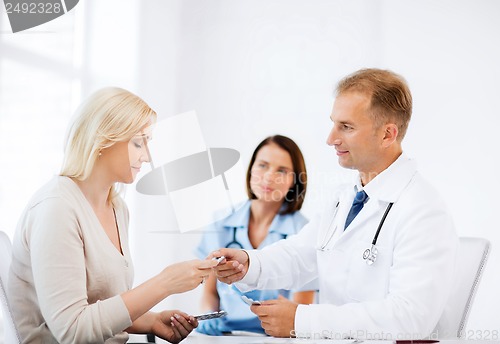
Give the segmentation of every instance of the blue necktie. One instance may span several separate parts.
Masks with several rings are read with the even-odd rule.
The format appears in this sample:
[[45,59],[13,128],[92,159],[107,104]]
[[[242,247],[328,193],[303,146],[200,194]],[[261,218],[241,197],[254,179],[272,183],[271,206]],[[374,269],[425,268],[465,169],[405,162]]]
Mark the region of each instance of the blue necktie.
[[366,193],[362,190],[356,194],[355,198],[354,198],[352,206],[347,217],[344,229],[344,231],[362,209],[366,200],[368,197]]

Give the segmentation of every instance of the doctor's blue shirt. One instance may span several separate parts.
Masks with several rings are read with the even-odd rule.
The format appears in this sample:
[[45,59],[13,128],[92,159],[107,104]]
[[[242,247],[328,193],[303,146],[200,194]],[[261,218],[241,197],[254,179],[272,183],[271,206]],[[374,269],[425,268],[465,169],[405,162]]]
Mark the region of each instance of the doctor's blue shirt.
[[[250,311],[250,307],[241,299],[242,293],[253,300],[265,300],[276,299],[280,294],[288,299],[290,292],[286,290],[259,290],[243,293],[231,286],[217,281],[217,289],[220,299],[220,309],[228,312],[227,316],[222,318],[202,321],[197,330],[202,333],[215,335],[234,330],[258,332],[264,333],[258,317]],[[197,258],[204,259],[212,251],[228,246],[232,248],[254,249],[249,241],[248,232],[248,227],[250,216],[250,209],[251,201],[247,200],[234,213],[206,228],[196,251]],[[282,215],[278,213],[273,219],[266,237],[258,247],[260,249],[296,233],[309,221],[302,215],[299,210],[291,214]]]

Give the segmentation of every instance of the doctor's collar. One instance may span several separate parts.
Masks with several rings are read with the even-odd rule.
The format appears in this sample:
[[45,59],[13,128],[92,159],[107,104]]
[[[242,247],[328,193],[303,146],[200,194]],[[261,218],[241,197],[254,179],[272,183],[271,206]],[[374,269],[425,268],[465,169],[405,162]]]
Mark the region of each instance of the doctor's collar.
[[[363,188],[370,198],[378,199],[378,200],[386,202],[396,202],[404,189],[408,184],[417,171],[417,166],[415,161],[409,158],[403,153],[389,167],[380,173],[367,184]],[[358,179],[357,188],[361,185],[359,178]]]

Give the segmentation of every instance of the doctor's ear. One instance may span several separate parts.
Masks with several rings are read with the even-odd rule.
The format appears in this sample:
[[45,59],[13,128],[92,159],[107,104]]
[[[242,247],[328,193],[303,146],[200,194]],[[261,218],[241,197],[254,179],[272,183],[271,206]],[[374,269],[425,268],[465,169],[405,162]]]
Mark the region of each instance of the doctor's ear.
[[395,140],[396,142],[399,132],[397,125],[393,123],[389,123],[383,126],[384,129],[383,144],[384,147],[389,147]]

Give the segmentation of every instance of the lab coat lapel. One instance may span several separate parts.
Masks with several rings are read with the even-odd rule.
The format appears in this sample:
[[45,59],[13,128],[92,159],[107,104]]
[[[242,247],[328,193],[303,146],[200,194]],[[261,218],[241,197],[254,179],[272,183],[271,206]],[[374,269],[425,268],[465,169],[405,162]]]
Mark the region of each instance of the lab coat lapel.
[[[346,241],[350,241],[354,237],[359,237],[365,235],[361,231],[367,232],[368,229],[364,230],[366,222],[371,220],[379,212],[380,206],[378,200],[368,200],[365,204],[363,208],[353,220],[349,226],[343,231],[335,245],[342,245]],[[347,213],[346,213],[342,220],[344,223],[347,216]],[[374,228],[372,233],[376,233],[376,228]],[[348,212],[350,208],[350,204],[347,211]],[[344,224],[342,222],[342,230]]]
[[[371,241],[371,237],[376,233],[377,228],[365,227],[366,222],[370,221],[375,217],[380,218],[374,221],[377,225],[381,219],[380,210],[385,208],[389,202],[396,202],[403,191],[416,173],[417,168],[415,162],[402,154],[387,170],[381,173],[368,184],[364,188],[369,197],[363,208],[360,212],[354,219],[349,226],[340,236],[335,245],[341,244],[353,236]],[[347,194],[341,202],[348,203],[349,210],[354,196],[354,190],[352,195]],[[341,220],[345,222],[348,213],[345,213]],[[388,170],[392,170],[389,175]]]

